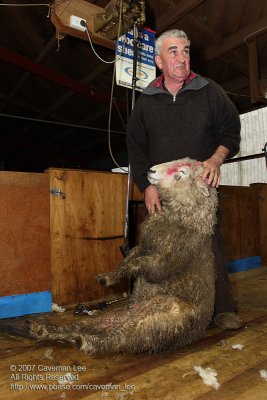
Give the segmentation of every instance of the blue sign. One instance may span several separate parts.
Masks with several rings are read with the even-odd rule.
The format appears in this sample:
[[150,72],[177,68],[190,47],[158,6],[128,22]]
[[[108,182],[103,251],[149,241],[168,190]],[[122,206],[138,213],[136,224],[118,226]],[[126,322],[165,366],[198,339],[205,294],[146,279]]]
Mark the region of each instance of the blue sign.
[[[147,29],[142,29],[138,28],[137,53],[137,76],[136,89],[142,90],[156,77],[155,54],[155,33]],[[134,43],[133,29],[120,37],[117,42],[116,55],[116,74],[117,84],[126,87],[132,87],[133,64],[134,50]]]

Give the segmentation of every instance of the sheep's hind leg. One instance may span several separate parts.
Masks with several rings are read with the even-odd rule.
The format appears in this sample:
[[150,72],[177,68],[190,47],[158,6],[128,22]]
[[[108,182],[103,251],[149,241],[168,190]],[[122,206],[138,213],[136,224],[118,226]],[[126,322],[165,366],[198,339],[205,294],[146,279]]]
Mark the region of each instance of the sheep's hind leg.
[[75,328],[71,325],[58,326],[56,325],[50,325],[31,320],[25,322],[30,335],[32,337],[36,339],[41,340],[61,341],[68,342],[76,346],[80,347],[80,340],[79,333],[75,332]]

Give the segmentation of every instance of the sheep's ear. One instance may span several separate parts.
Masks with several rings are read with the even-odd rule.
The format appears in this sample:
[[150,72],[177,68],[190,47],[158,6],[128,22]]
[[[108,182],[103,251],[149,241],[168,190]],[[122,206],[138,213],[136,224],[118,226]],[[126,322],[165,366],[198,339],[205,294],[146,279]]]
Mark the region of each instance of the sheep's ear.
[[210,189],[209,185],[204,182],[200,177],[198,180],[197,178],[196,185],[197,189],[206,197],[210,196]]

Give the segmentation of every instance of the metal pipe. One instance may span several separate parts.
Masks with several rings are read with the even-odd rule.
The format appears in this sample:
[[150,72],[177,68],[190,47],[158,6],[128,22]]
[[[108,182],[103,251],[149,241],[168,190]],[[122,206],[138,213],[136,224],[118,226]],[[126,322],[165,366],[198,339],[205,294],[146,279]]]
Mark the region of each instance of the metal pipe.
[[[257,154],[250,155],[246,156],[243,156],[231,159],[228,159],[224,161],[224,164],[231,163],[233,163],[243,161],[254,159],[261,158],[265,156],[265,153],[259,153]],[[264,149],[263,150],[264,152]]]

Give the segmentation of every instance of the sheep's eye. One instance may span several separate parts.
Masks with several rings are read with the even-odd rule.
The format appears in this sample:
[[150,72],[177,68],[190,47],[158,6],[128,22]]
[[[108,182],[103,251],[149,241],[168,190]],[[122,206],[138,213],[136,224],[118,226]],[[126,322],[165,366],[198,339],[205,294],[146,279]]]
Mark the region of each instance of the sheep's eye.
[[175,180],[178,180],[183,179],[187,177],[187,171],[183,169],[180,169],[176,175],[174,176]]

